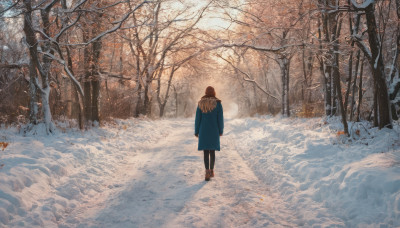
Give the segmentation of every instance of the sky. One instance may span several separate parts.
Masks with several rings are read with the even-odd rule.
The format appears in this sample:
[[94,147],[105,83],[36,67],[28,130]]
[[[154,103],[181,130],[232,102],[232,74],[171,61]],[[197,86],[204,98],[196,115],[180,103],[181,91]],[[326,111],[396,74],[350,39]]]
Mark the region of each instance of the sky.
[[[232,25],[228,17],[224,15],[224,11],[215,7],[211,7],[209,9],[201,20],[198,25],[199,28],[207,30],[221,30],[229,28]],[[199,11],[208,4],[209,0],[177,0],[171,3],[173,9],[178,10],[183,10],[185,6],[192,8],[191,13],[195,13]],[[232,10],[226,9],[228,13],[234,15],[238,13]]]

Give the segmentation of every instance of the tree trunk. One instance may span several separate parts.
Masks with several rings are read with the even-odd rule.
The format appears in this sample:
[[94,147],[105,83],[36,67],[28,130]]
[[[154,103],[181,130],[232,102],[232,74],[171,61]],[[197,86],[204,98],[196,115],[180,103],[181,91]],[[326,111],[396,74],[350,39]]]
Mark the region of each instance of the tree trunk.
[[376,82],[374,79],[374,95],[373,99],[374,97],[373,108],[373,112],[374,116],[373,117],[374,127],[378,127],[379,125],[378,114],[379,116],[378,111],[378,95]]
[[42,110],[44,118],[44,122],[46,127],[47,134],[52,133],[53,129],[52,124],[52,117],[49,102],[50,88],[49,86],[47,87],[42,89],[41,92],[42,106]]
[[303,103],[305,103],[306,98],[305,96],[306,92],[305,91],[308,86],[307,79],[306,61],[305,54],[305,48],[303,45],[302,50],[302,63],[303,73],[304,81],[302,85],[301,94],[301,98]]
[[[344,106],[346,110],[346,114],[347,114],[348,102],[350,91],[352,79],[353,71],[353,50],[355,42],[353,39],[351,43],[351,48],[349,62],[349,73],[347,89],[346,93]],[[355,90],[357,78],[359,59],[360,61],[360,51],[359,49],[356,56],[357,60],[354,72],[354,80],[352,94],[352,98],[350,106],[351,106],[350,115],[350,120],[352,120],[353,115],[354,111],[353,108],[354,106]],[[355,35],[358,33],[360,21],[360,14],[358,14],[354,23],[354,28],[353,26],[353,22],[352,18],[353,14],[349,13],[349,33],[353,35]],[[352,1],[348,0],[348,4],[350,5]]]
[[[49,83],[49,77],[51,66],[52,60],[48,55],[43,55],[42,62],[42,68],[43,74],[41,74],[42,84],[41,94],[42,104],[43,115],[47,133],[51,133],[53,130],[52,120],[52,116],[50,108],[50,103],[49,98],[51,89]],[[50,12],[50,8],[46,7],[46,8],[40,10],[42,22],[43,22],[43,32],[48,36],[50,36],[49,32],[50,22],[49,18]],[[50,54],[54,54],[54,52],[51,48],[51,44],[48,39],[41,47],[44,52],[49,52]],[[42,35],[43,39],[47,39],[48,38]]]
[[[83,66],[82,64],[84,75],[83,83],[85,96],[84,99],[84,110],[85,124],[87,125],[91,125],[90,122],[92,118],[92,112],[91,103],[92,97],[91,99],[92,94],[91,89],[91,84],[90,67],[90,63],[92,60],[90,52],[89,47],[85,47],[83,51],[83,57],[84,55],[83,62]],[[88,36],[87,31],[83,31],[82,33],[83,37],[83,42],[87,42],[88,40]]]
[[174,91],[175,103],[175,118],[179,117],[178,116],[178,94],[176,90],[175,86],[173,86]]
[[349,136],[347,120],[346,119],[346,113],[344,108],[342,95],[341,90],[340,77],[338,67],[333,67],[338,70],[334,70],[334,77],[337,93],[340,107],[342,122],[344,126],[344,131],[347,136]]
[[[72,113],[73,115],[77,115],[78,124],[80,129],[83,130],[84,128],[84,102],[84,97],[82,97],[78,91],[79,89],[77,85],[73,82],[71,82],[71,86],[73,95],[72,95],[75,100],[72,105]],[[72,61],[72,60],[69,49],[68,47],[66,48],[67,54],[68,68],[73,75],[74,73]]]
[[[400,0],[396,0],[397,14],[398,21],[397,36],[397,47],[395,55],[393,61],[392,70],[390,81],[392,83],[394,83],[393,80],[396,75],[398,76],[399,74],[400,58],[399,59],[400,49]],[[392,118],[395,120],[399,120],[400,108],[400,102],[399,100],[395,101],[397,95],[400,90],[400,83],[399,79],[396,83],[391,85],[391,91],[390,96],[391,104]]]
[[30,59],[29,68],[29,74],[30,78],[29,83],[29,93],[30,97],[29,108],[29,119],[31,124],[35,125],[37,124],[38,106],[37,101],[38,101],[36,88],[35,84],[35,80],[37,80],[37,72],[33,62]]
[[[38,85],[38,80],[34,80],[35,86],[40,91],[42,102],[42,110],[47,134],[52,133],[53,129],[51,113],[49,103],[49,97],[50,89],[48,81],[48,75],[50,68],[51,60],[46,56],[44,56],[44,64],[40,63],[38,55],[37,48],[38,43],[35,34],[33,30],[32,19],[32,10],[31,1],[27,0],[24,0],[24,4],[26,9],[24,13],[24,27],[23,29],[26,36],[26,43],[27,41],[30,56],[30,60],[33,65],[32,69],[34,68],[38,70],[42,81],[42,85]],[[43,47],[48,50],[48,46]]]
[[346,118],[346,111],[344,107],[342,95],[341,90],[340,78],[339,65],[339,56],[338,51],[339,47],[338,40],[337,38],[334,45],[335,53],[335,64],[333,67],[333,71],[334,83],[336,88],[339,105],[341,113],[342,122],[344,126],[344,131],[347,136],[349,136],[348,126]]
[[[331,113],[331,109],[330,102],[331,98],[330,87],[328,81],[329,76],[327,68],[327,64],[325,62],[323,55],[322,37],[321,26],[321,22],[319,18],[318,20],[318,26],[319,44],[320,66],[320,70],[323,82],[324,96],[325,115],[330,117]],[[323,16],[322,17],[323,23],[325,26],[325,22],[326,18]],[[326,36],[326,35],[327,34],[323,35]]]
[[360,122],[360,112],[362,100],[363,95],[362,86],[363,72],[364,60],[365,56],[364,56],[361,62],[359,78],[360,78],[359,81],[358,99],[357,114],[357,122]]
[[142,112],[142,86],[140,82],[139,81],[136,83],[139,83],[137,91],[137,100],[136,104],[135,113],[134,117],[139,117]]
[[279,65],[281,74],[282,91],[281,112],[282,116],[286,116],[289,117],[290,115],[289,102],[289,84],[288,86],[289,80],[289,73],[290,61],[286,56],[282,55],[280,55],[277,61]]
[[[91,120],[94,121],[100,122],[99,111],[99,107],[100,85],[99,68],[98,70],[99,64],[100,54],[102,45],[102,41],[99,39],[92,44],[93,55],[92,59],[91,74],[91,90],[92,94],[91,99]],[[97,33],[97,29],[95,29],[95,33]]]
[[279,60],[281,72],[282,94],[281,99],[281,113],[283,117],[285,114],[285,110],[286,104],[285,106],[286,98],[285,100],[286,94],[286,83],[285,74],[285,70],[283,66],[282,59]]
[[289,81],[290,83],[289,78],[290,80],[289,76],[290,64],[290,60],[288,59],[286,59],[287,64],[286,65],[286,71],[285,69],[286,77],[286,103],[285,101],[286,107],[286,116],[289,117],[290,117],[290,112],[289,95]]
[[97,121],[98,123],[100,122],[99,109],[100,108],[99,105],[100,87],[100,80],[97,75],[97,78],[91,81],[92,93],[92,101],[91,105],[92,111],[91,109],[92,117],[91,121]]
[[85,121],[87,122],[91,121],[92,113],[91,115],[92,110],[91,105],[91,94],[92,96],[91,89],[91,84],[88,77],[87,76],[84,80],[84,95],[85,93],[84,102],[84,111]]
[[352,121],[353,120],[354,112],[355,111],[354,108],[356,92],[357,84],[358,71],[360,62],[360,58],[361,52],[359,49],[356,56],[356,64],[354,74],[354,80],[352,90],[352,94],[350,106],[350,121]]
[[161,103],[161,99],[159,99],[160,105],[160,117],[163,117],[164,113],[164,110],[166,106],[167,102],[169,98],[170,89],[172,84],[172,80],[175,72],[177,69],[176,70],[174,66],[171,70],[170,76],[168,82],[166,92],[164,99],[163,103],[162,101]]
[[150,82],[146,80],[146,83],[144,89],[144,101],[142,113],[144,115],[150,115],[150,104],[151,106],[150,102],[150,98],[149,91]]
[[[347,113],[348,101],[350,93],[352,79],[353,71],[353,51],[352,49],[350,54],[349,61],[349,70],[347,82],[347,88],[345,96],[344,105],[345,113]],[[357,71],[355,71],[355,81],[357,76]],[[354,45],[355,44],[352,44],[352,48]],[[352,112],[351,109],[350,112]],[[354,92],[353,95],[354,97]],[[349,115],[351,116],[351,114]],[[350,118],[351,121],[351,117]],[[354,83],[355,85],[355,82]],[[351,105],[352,107],[352,104]]]
[[303,103],[311,103],[312,96],[312,92],[310,88],[312,84],[313,62],[312,52],[311,54],[310,52],[306,58],[305,47],[302,47],[302,62],[303,72],[304,82],[302,86],[302,99]]
[[387,85],[386,83],[383,58],[382,54],[380,52],[381,48],[381,44],[377,35],[377,27],[374,12],[374,3],[365,8],[367,24],[368,28],[368,37],[371,50],[372,57],[370,61],[376,85],[376,89],[379,114],[379,128],[387,127],[392,129],[392,123],[389,98]]
[[337,93],[335,81],[333,73],[334,71],[333,67],[331,67],[331,76],[330,74],[331,80],[330,78],[331,84],[331,93],[332,91],[331,98],[332,98],[331,103],[332,110],[331,111],[331,116],[337,115]]
[[164,115],[164,112],[166,104],[167,103],[164,103],[160,105],[160,111],[159,116],[161,119]]

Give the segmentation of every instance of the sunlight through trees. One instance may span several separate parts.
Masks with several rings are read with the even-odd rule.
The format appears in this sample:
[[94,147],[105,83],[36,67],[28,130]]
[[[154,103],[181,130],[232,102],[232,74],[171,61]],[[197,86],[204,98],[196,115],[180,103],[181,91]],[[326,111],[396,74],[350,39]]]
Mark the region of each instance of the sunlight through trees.
[[400,36],[399,25],[400,0],[380,1],[333,0],[279,1],[275,0],[195,1],[187,0],[127,1],[5,0],[0,5],[0,66],[1,122],[5,124],[18,122],[26,125],[27,132],[43,121],[48,133],[52,132],[54,120],[65,119],[76,120],[76,125],[83,129],[110,118],[191,116],[199,96],[207,84],[214,84],[228,106],[237,107],[239,116],[262,114],[280,114],[284,116],[340,116],[344,125],[344,132],[348,134],[347,121],[371,120],[378,128],[392,127],[392,119],[398,120],[400,100],[399,57]]

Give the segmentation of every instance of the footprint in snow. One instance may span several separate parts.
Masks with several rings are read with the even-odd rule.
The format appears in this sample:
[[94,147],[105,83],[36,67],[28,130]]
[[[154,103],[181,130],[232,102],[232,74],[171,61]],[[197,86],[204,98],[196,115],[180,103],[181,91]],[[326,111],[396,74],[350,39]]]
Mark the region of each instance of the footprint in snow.
[[203,198],[199,199],[203,202],[207,202],[211,199],[208,197]]
[[108,188],[111,189],[115,188],[119,188],[123,186],[122,184],[116,184],[112,185],[108,185]]

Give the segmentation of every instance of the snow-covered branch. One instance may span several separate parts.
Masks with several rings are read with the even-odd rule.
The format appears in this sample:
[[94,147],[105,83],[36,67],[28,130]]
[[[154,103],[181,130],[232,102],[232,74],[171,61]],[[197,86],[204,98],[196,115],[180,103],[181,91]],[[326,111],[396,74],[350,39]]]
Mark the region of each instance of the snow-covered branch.
[[152,1],[144,1],[138,5],[133,9],[125,15],[119,20],[111,23],[113,24],[117,24],[112,28],[101,33],[87,42],[83,43],[72,44],[64,43],[61,45],[68,46],[81,46],[81,45],[85,46],[98,40],[104,36],[108,34],[112,33],[118,30],[122,25],[129,17],[133,13],[144,5],[149,3]]
[[69,13],[74,12],[82,5],[87,2],[87,0],[83,0],[77,4],[72,10],[66,10],[63,12]]
[[270,47],[270,48],[244,44],[224,44],[217,46],[220,47],[230,48],[234,47],[249,48],[254,50],[266,52],[271,52],[278,53],[287,48],[294,47],[298,47],[306,45],[304,44],[292,44],[286,45],[279,47]]
[[394,81],[391,86],[390,91],[390,99],[393,100],[395,99],[397,95],[400,90],[400,79],[399,79],[395,81]]
[[14,7],[18,4],[20,0],[17,0],[16,2],[3,10],[0,11],[0,16],[6,12]]
[[64,70],[73,82],[78,89],[79,93],[83,96],[84,96],[84,93],[82,88],[79,82],[72,73],[69,69],[66,62],[62,59],[58,58],[52,54],[48,52],[37,51],[40,53],[49,57],[54,60],[55,60],[59,63],[64,66]]
[[370,50],[364,42],[362,41],[360,37],[356,36],[352,36],[352,39],[363,52],[369,61],[371,61],[372,57],[372,54]]
[[48,4],[44,7],[44,10],[49,11],[50,11],[53,6],[58,2],[61,0],[54,0]]

